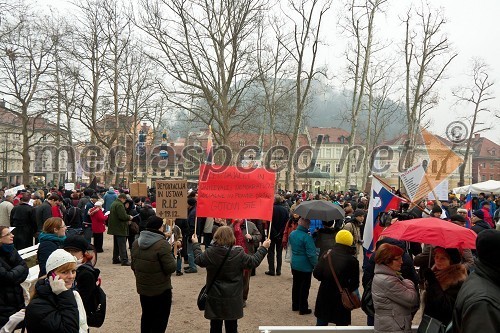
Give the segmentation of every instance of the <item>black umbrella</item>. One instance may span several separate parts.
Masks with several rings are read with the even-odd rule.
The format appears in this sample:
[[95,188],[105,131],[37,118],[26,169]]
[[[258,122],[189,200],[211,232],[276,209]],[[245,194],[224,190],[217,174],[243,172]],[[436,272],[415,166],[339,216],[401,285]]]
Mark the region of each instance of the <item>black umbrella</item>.
[[304,218],[309,219],[315,219],[325,221],[330,221],[344,218],[345,214],[344,210],[338,205],[328,201],[322,200],[313,200],[300,203],[295,210],[294,213]]

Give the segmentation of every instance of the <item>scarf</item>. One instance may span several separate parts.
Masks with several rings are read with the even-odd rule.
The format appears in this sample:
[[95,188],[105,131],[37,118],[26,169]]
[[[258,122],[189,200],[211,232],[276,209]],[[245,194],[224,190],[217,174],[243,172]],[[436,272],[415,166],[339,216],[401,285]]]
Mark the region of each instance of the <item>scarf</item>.
[[245,253],[249,253],[246,245],[246,241],[241,228],[241,224],[243,223],[243,220],[233,220],[232,222],[235,238],[236,240],[235,245],[240,246],[244,249]]
[[77,305],[78,309],[79,317],[79,333],[87,333],[88,331],[88,327],[87,323],[86,312],[81,297],[77,291],[73,291]]
[[58,242],[61,244],[63,243],[66,238],[66,236],[59,236],[56,234],[41,232],[39,235],[39,240],[40,242],[49,240],[52,241]]
[[7,244],[3,243],[0,247],[0,251],[1,250],[4,252],[8,253],[12,253],[14,249],[14,245],[13,243],[11,244]]
[[463,264],[454,264],[442,270],[437,270],[435,264],[432,268],[437,280],[441,286],[442,290],[446,290],[450,287],[464,281],[467,277],[467,270]]

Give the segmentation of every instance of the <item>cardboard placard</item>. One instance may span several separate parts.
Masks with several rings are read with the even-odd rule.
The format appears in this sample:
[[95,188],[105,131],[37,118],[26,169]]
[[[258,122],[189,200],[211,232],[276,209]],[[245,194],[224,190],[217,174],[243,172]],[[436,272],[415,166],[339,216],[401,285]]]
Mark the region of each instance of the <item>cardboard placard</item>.
[[275,174],[264,169],[242,169],[234,166],[226,167],[211,165],[202,165],[200,171],[200,178],[198,190],[197,216],[206,217],[260,219],[270,221],[272,217],[274,198]]
[[75,189],[75,183],[65,183],[64,186],[65,190],[71,191]]
[[187,180],[156,180],[156,215],[165,219],[187,218]]
[[145,183],[141,183],[135,182],[137,183],[131,183],[130,186],[130,196],[133,197],[144,197],[148,195],[147,186],[147,184]]

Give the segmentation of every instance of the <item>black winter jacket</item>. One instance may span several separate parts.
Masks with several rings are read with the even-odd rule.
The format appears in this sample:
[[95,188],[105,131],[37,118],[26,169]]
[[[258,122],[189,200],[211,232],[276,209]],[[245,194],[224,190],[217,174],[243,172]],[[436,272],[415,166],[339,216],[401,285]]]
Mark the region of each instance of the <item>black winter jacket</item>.
[[330,268],[327,256],[331,257],[332,264],[340,284],[343,288],[347,288],[351,292],[359,288],[359,262],[353,255],[353,248],[340,244],[335,244],[332,250],[321,257],[313,272],[314,277],[321,282],[318,291],[314,313],[317,318],[343,326],[351,324],[351,312],[342,306],[341,296]]
[[326,227],[319,229],[315,234],[315,246],[319,249],[319,253],[318,257],[319,259],[330,249],[332,249],[335,244],[335,237],[338,231],[339,230],[331,228]]
[[488,223],[483,220],[480,220],[476,222],[474,226],[471,227],[472,230],[477,234],[482,231],[484,230],[491,229],[491,228]]
[[270,237],[271,241],[277,242],[281,244],[285,227],[289,217],[289,211],[283,206],[279,204],[274,204],[273,208],[272,221],[272,225]]
[[87,316],[93,311],[95,310],[94,298],[94,294],[97,287],[96,282],[100,274],[100,270],[93,267],[88,263],[86,263],[77,268],[75,281],[76,283],[76,289],[80,295],[86,312]]
[[0,249],[0,327],[3,327],[9,321],[9,316],[24,308],[24,301],[23,290],[20,284],[25,280],[28,275],[28,268],[24,260],[20,256],[16,250],[10,253],[5,252]]
[[458,294],[455,304],[453,315],[453,332],[460,333],[498,332],[500,325],[500,268],[484,264],[478,259],[475,270],[463,284]]
[[21,203],[12,209],[11,214],[10,222],[11,226],[16,227],[13,231],[14,236],[14,245],[17,250],[23,249],[29,247],[33,245],[33,238],[38,229],[36,221],[35,210],[33,207],[26,203]]
[[37,225],[37,231],[41,233],[43,226],[44,222],[49,218],[53,216],[52,213],[52,207],[48,201],[44,201],[41,205],[35,208],[36,221]]
[[[62,247],[64,239],[62,238],[58,238],[52,234],[45,234],[46,235],[51,235],[47,237],[53,236],[49,239],[42,237],[40,241],[37,253],[37,260],[39,264],[39,277],[46,275],[46,263],[49,256],[56,250]],[[45,235],[43,233],[40,235]]]
[[[258,266],[267,254],[267,250],[263,247],[259,247],[255,254],[251,255],[245,253],[243,248],[239,246],[233,246],[229,255],[215,282],[209,291],[204,316],[208,319],[231,320],[236,320],[243,317],[243,269],[252,269]],[[198,266],[207,268],[207,285],[212,281],[229,248],[215,244],[202,252],[201,248],[199,243],[193,243],[193,249],[195,257],[195,262]]]
[[28,305],[26,309],[25,322],[28,333],[79,333],[79,313],[75,297],[72,290],[67,290],[57,295],[53,293],[48,281],[48,279],[42,279],[37,282],[35,286],[36,292],[35,296]]
[[146,204],[145,203],[139,211],[140,216],[141,220],[140,219],[141,224],[139,226],[141,231],[145,229],[147,222],[148,218],[152,216],[155,216],[156,214],[152,207],[150,205]]

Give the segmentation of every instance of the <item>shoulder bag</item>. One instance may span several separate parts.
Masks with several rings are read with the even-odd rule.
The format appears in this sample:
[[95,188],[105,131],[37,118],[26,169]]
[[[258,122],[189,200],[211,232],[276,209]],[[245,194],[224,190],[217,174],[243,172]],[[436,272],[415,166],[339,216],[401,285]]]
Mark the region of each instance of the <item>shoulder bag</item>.
[[327,255],[329,266],[338,288],[341,296],[342,303],[345,309],[350,310],[356,309],[361,307],[361,302],[358,295],[357,294],[353,292],[348,292],[350,291],[346,288],[342,288],[340,284],[334,269],[333,266],[331,259],[331,252],[327,254]]
[[443,333],[447,332],[447,327],[440,321],[428,315],[424,314],[418,328],[417,333]]
[[217,271],[212,280],[209,284],[202,287],[198,296],[197,301],[197,305],[200,311],[204,311],[206,307],[206,302],[208,297],[208,293],[211,288],[216,280],[221,270],[231,251],[232,247],[233,246],[230,246],[223,260],[219,266]]

